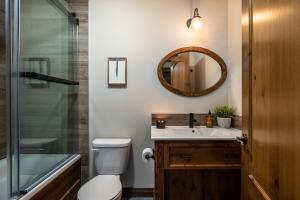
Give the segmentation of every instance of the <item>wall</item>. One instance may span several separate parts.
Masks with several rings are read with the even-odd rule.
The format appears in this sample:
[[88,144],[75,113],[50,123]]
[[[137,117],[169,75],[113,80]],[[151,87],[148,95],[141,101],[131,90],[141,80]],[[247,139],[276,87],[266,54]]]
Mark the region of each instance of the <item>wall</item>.
[[236,107],[236,114],[240,116],[242,115],[242,50],[241,52],[242,46],[242,23],[241,25],[242,13],[241,9],[242,7],[242,0],[228,0],[228,64],[229,68],[228,91],[228,102],[230,106]]
[[6,132],[5,128],[6,118],[6,90],[6,77],[5,56],[5,4],[3,0],[1,0],[0,3],[0,159],[2,159],[6,154]]
[[[190,1],[173,0],[148,1],[144,0],[89,0],[89,47],[90,53],[89,60],[90,66],[89,71],[90,115],[90,139],[97,137],[130,137],[133,141],[129,170],[122,178],[125,187],[153,187],[153,179],[154,175],[153,164],[144,164],[141,159],[141,153],[144,148],[154,145],[150,139],[151,112],[162,112],[178,113],[199,112],[206,112],[216,105],[228,103],[228,81],[216,91],[206,96],[197,98],[185,98],[169,92],[160,84],[156,72],[159,61],[169,52],[180,47],[195,45],[210,49],[218,54],[227,62],[227,34],[228,30],[227,23],[227,0],[212,1],[208,0],[197,1],[200,13],[203,17],[205,27],[199,32],[190,31],[185,26],[187,18],[191,16],[191,8]],[[128,58],[128,89],[107,89],[107,57],[115,57],[124,56]]]

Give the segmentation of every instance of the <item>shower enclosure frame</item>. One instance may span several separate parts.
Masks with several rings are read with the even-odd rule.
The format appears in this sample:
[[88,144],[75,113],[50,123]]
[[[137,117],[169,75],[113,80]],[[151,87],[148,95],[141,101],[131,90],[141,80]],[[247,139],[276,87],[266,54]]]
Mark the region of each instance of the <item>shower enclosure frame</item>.
[[[20,191],[20,118],[19,120],[20,104],[19,99],[20,93],[20,6],[21,0],[5,0],[5,34],[6,54],[5,56],[7,69],[6,88],[6,125],[6,139],[7,177],[8,198],[18,199],[28,191]],[[77,51],[78,49],[78,29],[79,21],[75,13],[71,11],[60,2],[60,0],[46,0],[52,3],[63,12],[76,27],[72,33],[77,39],[74,45]],[[70,158],[62,163],[42,177],[38,182],[32,185],[32,188],[52,174],[62,165],[72,159],[73,157]],[[79,85],[79,82],[74,81],[68,85]],[[47,81],[60,83],[56,80],[47,80]]]
[[12,61],[11,56],[12,52],[12,41],[11,37],[12,33],[11,26],[11,22],[12,0],[6,0],[4,1],[5,5],[5,53],[6,51],[5,56],[6,70],[7,68],[6,75],[6,128],[5,126],[6,134],[6,148],[7,170],[7,197],[12,196],[12,189],[11,185],[12,173],[12,167],[11,154],[12,156],[11,149],[11,137],[12,139],[11,130],[11,119],[10,121],[11,115],[11,103],[10,99],[11,93],[10,91],[11,85],[10,86],[11,80],[11,71]]

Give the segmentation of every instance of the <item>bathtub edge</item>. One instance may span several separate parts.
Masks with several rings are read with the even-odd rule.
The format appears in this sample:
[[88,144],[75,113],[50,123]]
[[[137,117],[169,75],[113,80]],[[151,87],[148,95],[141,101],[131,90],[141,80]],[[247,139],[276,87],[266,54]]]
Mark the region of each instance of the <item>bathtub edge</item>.
[[41,190],[47,186],[52,181],[57,177],[63,173],[65,171],[77,161],[82,157],[80,156],[82,155],[78,154],[73,157],[75,158],[73,158],[66,163],[59,169],[57,170],[52,174],[44,180],[31,190],[25,195],[19,198],[18,200],[29,200],[31,198]]

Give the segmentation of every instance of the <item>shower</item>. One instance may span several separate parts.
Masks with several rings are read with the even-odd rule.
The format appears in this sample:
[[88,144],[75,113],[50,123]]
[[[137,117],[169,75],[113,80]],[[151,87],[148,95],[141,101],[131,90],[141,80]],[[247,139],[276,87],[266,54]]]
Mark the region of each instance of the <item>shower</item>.
[[67,2],[62,0],[0,0],[1,11],[0,38],[0,154],[0,200],[12,197],[18,197],[25,194],[56,171],[61,166],[75,155],[78,144],[78,80],[78,68],[77,64],[78,54],[78,31],[79,21],[75,12],[69,7]]

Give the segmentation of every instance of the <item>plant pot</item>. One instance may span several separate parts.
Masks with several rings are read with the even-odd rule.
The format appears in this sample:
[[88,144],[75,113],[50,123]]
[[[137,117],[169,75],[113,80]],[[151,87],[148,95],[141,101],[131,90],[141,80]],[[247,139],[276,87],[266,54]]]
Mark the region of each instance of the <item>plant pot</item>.
[[232,118],[225,118],[217,117],[217,122],[219,127],[226,128],[230,128],[231,126],[231,122]]

